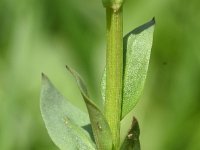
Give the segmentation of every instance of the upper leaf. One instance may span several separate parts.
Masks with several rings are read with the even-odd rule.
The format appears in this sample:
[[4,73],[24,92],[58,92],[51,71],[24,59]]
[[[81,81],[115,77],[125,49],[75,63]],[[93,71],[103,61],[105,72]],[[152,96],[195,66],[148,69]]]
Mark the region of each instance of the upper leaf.
[[155,22],[153,18],[153,20],[137,28],[128,34],[124,37],[124,56],[125,54],[124,63],[124,75],[123,82],[124,86],[123,91],[122,112],[122,118],[128,113],[131,111],[138,101],[143,89],[147,73],[149,63],[152,44],[153,39],[154,25]]
[[[143,89],[147,73],[149,63],[152,44],[153,38],[153,34],[155,21],[154,19],[149,22],[135,29],[129,33],[124,37],[123,41],[124,49],[123,47],[124,53],[123,75],[123,87],[122,106],[122,110],[121,119],[123,119],[134,107],[138,101]],[[101,88],[103,100],[105,101],[106,79],[106,71],[104,71],[104,74],[102,79]]]
[[111,130],[110,129],[106,119],[105,118],[105,117],[101,111],[91,99],[89,98],[86,86],[85,85],[79,74],[67,66],[66,66],[67,68],[72,74],[75,78],[82,95],[87,107],[91,123],[94,135],[95,140],[97,147],[97,149],[102,150],[111,150],[113,145],[112,142]]
[[42,81],[41,100],[41,104],[40,104],[42,116],[49,134],[54,143],[62,150],[70,149],[71,150],[75,150],[79,149],[84,150],[96,150],[96,147],[89,134],[86,130],[82,129],[85,127],[90,123],[88,115],[72,105],[60,94],[47,77],[43,74],[42,77]]

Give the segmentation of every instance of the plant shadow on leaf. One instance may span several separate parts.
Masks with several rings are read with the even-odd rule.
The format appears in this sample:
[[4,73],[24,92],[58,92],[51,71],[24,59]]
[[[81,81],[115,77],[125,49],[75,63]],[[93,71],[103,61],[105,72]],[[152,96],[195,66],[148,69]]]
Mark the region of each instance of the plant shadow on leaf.
[[88,125],[80,126],[87,131],[90,135],[90,137],[93,141],[94,143],[95,141],[93,133],[91,124],[86,124]]

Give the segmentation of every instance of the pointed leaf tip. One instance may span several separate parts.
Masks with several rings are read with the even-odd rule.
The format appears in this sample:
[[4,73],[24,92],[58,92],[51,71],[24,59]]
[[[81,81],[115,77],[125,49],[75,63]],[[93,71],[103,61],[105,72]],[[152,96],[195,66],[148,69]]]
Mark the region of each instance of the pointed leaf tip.
[[89,97],[86,86],[85,87],[84,81],[83,81],[78,73],[72,69],[70,67],[66,66],[67,70],[73,75],[76,80],[78,86],[81,92],[83,98],[87,107],[91,123],[93,132],[97,147],[97,149],[108,150],[112,149],[112,145],[111,132],[108,124],[105,117],[101,111],[97,106]]
[[[155,18],[153,18],[153,19],[146,23],[136,28],[124,36],[123,41],[123,50],[124,54],[123,71],[123,89],[122,108],[122,112],[121,119],[122,119],[134,108],[138,101],[142,92],[147,73],[150,57],[151,50],[153,39],[153,35],[155,22]],[[101,86],[101,90],[103,101],[105,101],[106,81],[106,70],[105,68],[104,73],[102,79]]]
[[41,75],[42,79],[44,78],[48,78],[47,77],[42,71]]
[[150,58],[151,50],[153,39],[153,35],[154,29],[155,19],[152,19],[152,20],[138,27],[129,33],[124,37],[124,55],[125,53],[124,60],[124,75],[123,82],[124,86],[123,91],[122,114],[122,118],[123,118],[134,108],[138,101],[143,90],[148,68]]
[[[124,36],[124,40],[128,40],[126,39],[132,34],[139,34],[144,31],[151,27],[152,26],[156,25],[155,24],[155,18],[153,17],[150,21],[134,29]],[[126,46],[128,45],[123,45]]]
[[156,20],[154,16],[152,19],[152,20],[154,23],[155,24],[156,24]]
[[66,69],[70,72],[71,72],[71,68],[67,65],[66,64]]
[[42,87],[40,99],[40,106],[43,120],[50,136],[53,142],[62,150],[69,149],[74,150],[78,149],[91,150],[96,150],[96,147],[94,143],[91,138],[91,136],[84,128],[80,128],[86,126],[90,123],[89,118],[89,116],[85,113],[81,111],[66,100],[54,86],[51,82],[46,75],[42,74]]
[[[44,73],[41,74],[41,79],[42,79],[42,88],[44,88],[45,87],[45,85],[49,85],[52,84],[51,81],[49,79]],[[47,86],[46,87],[47,87]]]

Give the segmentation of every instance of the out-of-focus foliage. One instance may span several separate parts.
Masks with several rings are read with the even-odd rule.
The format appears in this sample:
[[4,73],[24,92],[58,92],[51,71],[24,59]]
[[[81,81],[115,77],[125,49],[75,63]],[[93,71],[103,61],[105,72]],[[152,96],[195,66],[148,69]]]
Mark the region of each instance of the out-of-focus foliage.
[[[45,72],[51,79],[62,93],[74,104],[81,107],[86,111],[86,109],[76,86],[73,79],[65,69],[65,64],[68,64],[80,72],[88,84],[93,97],[99,97],[100,80],[105,64],[105,13],[101,1],[83,0],[16,0],[1,0],[0,3],[0,150],[55,150],[57,149],[49,138],[41,118],[41,114],[39,109],[40,79],[41,72]],[[135,115],[138,119],[140,126],[141,134],[140,138],[142,150],[195,150],[200,149],[199,141],[200,137],[200,49],[200,20],[200,1],[196,0],[147,0],[126,0],[124,8],[124,32],[126,33],[155,16],[157,21],[149,70],[145,87],[144,93],[135,110]]]

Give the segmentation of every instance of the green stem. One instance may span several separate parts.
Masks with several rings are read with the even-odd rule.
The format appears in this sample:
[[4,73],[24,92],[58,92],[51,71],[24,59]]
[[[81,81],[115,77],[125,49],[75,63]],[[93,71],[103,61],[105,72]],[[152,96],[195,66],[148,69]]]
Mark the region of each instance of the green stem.
[[113,142],[115,148],[113,149],[117,149],[119,148],[120,138],[120,125],[121,109],[122,91],[123,59],[123,25],[122,8],[116,11],[114,9],[110,8],[106,8],[107,22],[107,41],[106,62],[106,92],[105,111],[105,115],[109,125],[111,129]]

